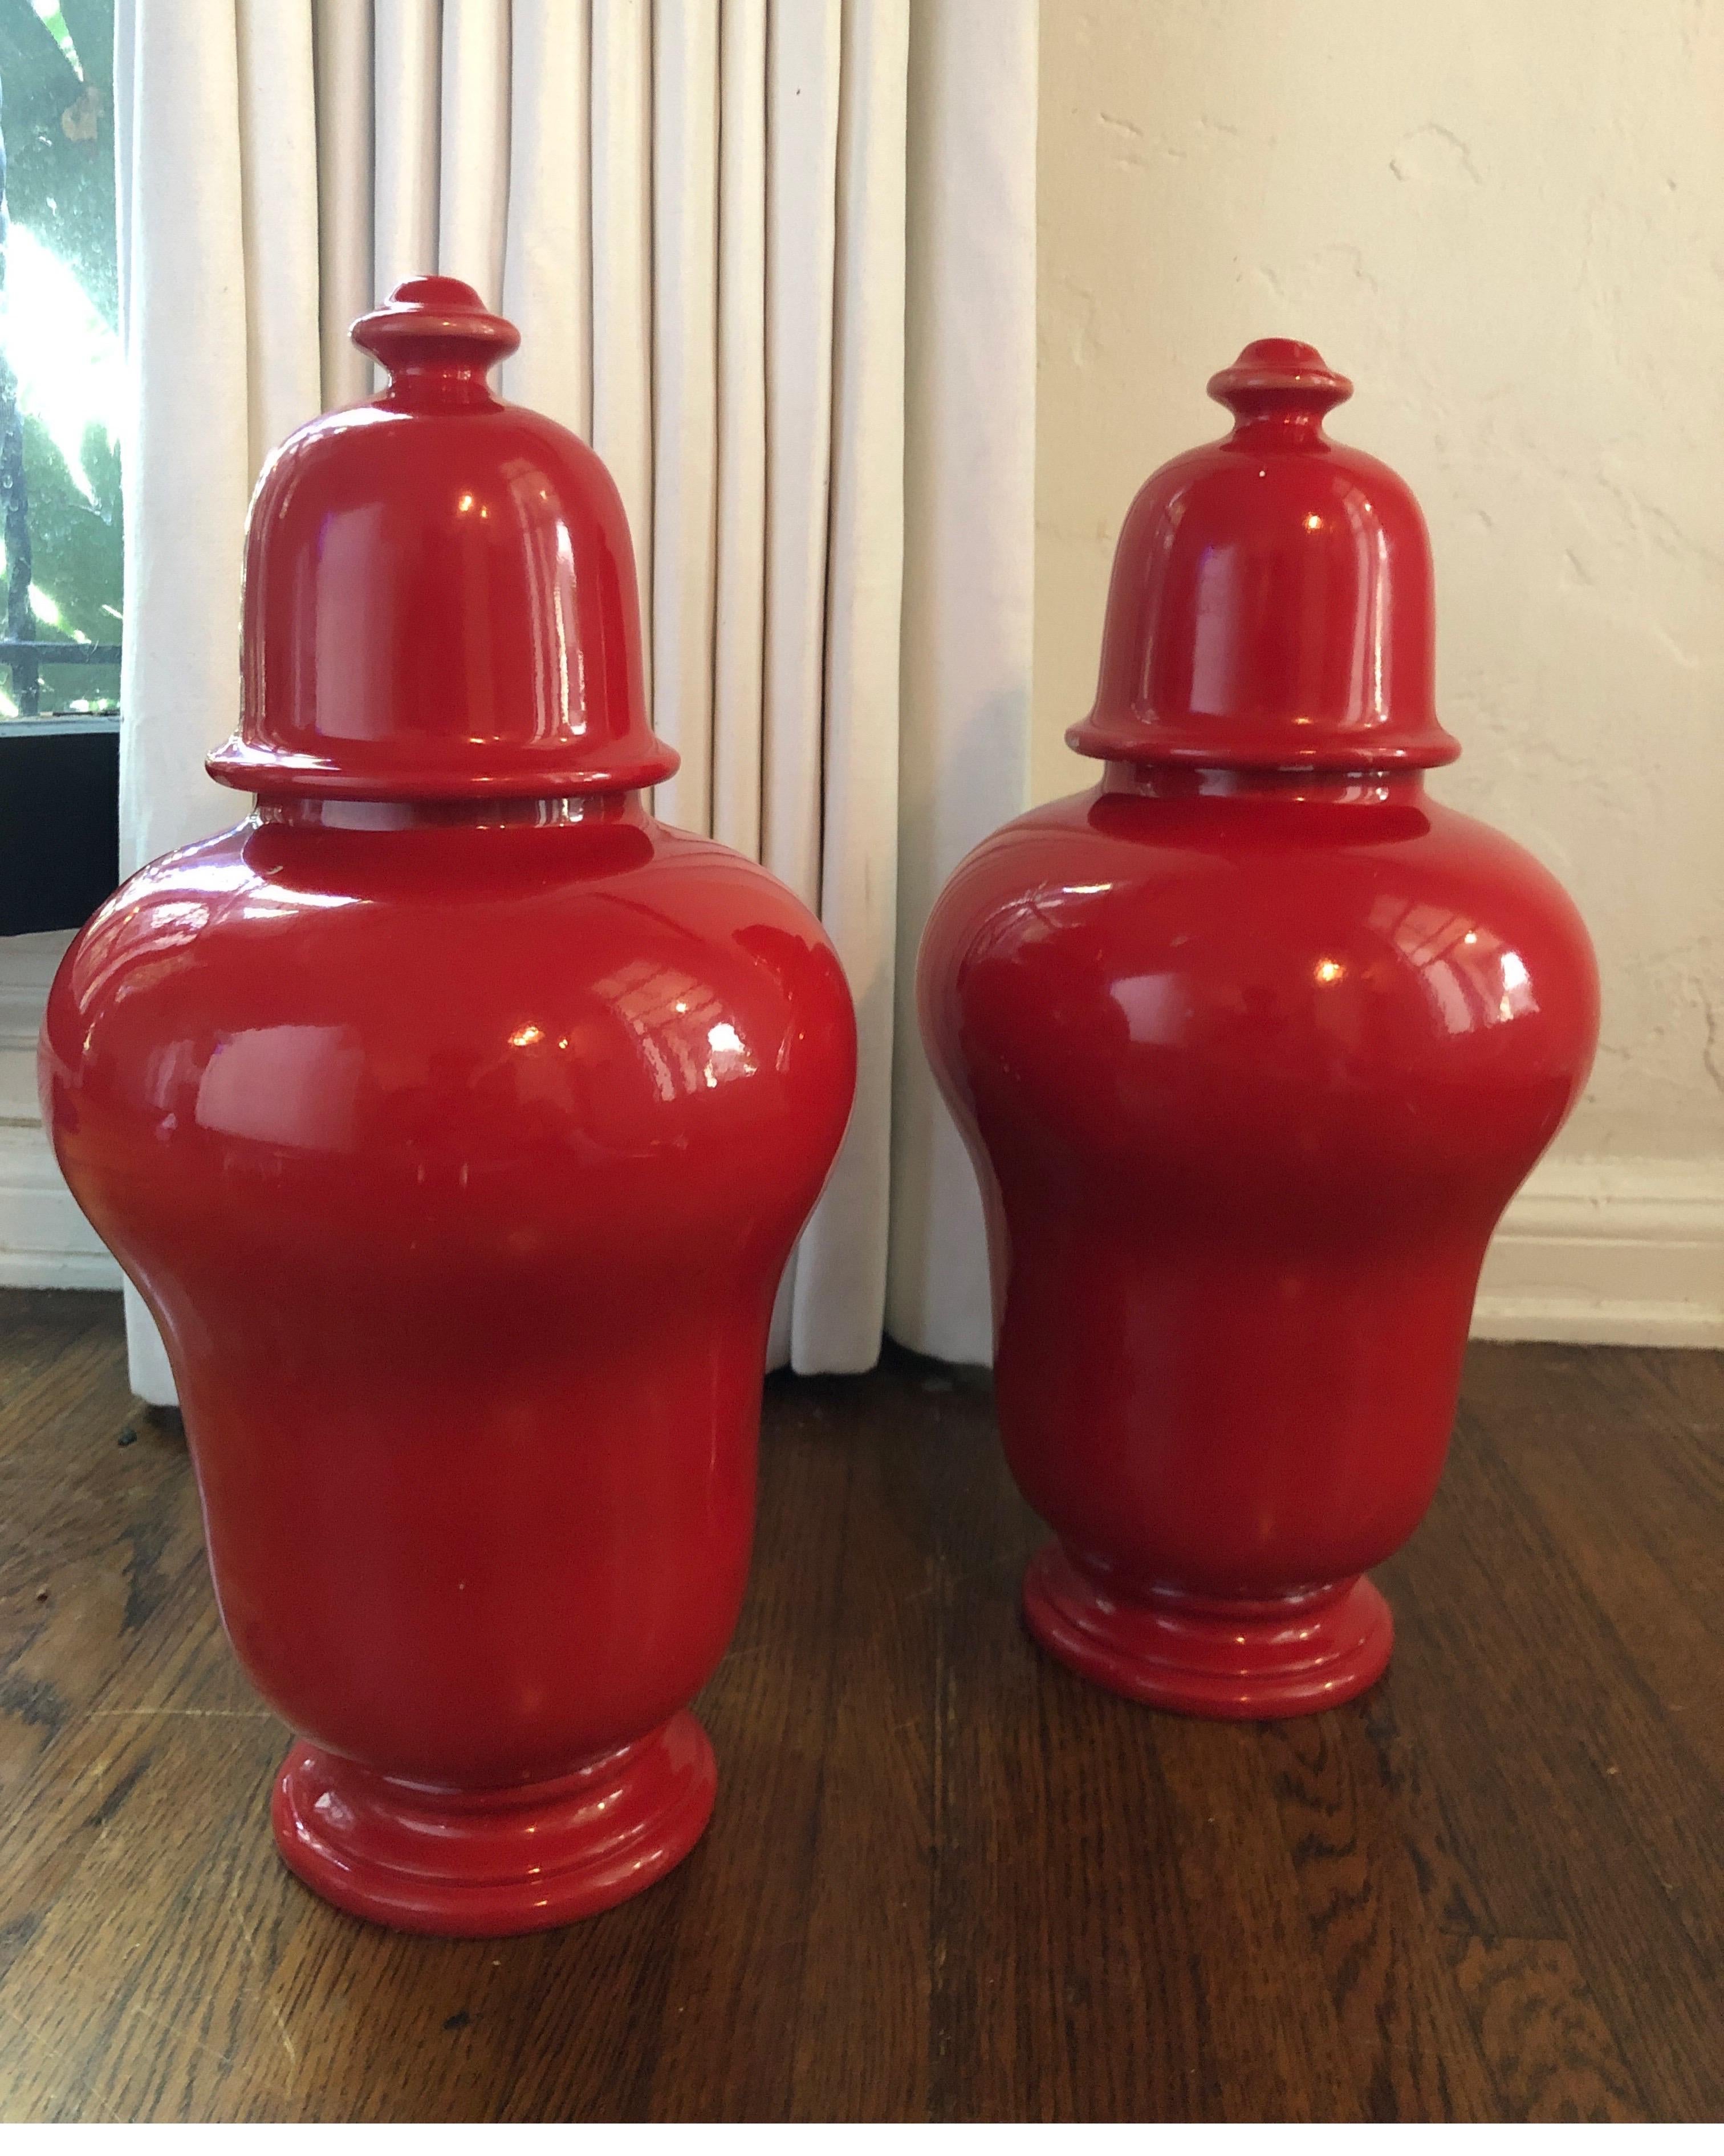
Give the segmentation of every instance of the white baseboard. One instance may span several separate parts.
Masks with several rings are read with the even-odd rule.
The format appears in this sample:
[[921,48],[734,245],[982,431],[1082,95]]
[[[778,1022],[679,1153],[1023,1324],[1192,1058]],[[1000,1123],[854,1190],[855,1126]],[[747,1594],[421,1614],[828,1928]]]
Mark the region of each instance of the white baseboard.
[[120,1270],[82,1217],[64,1185],[38,1120],[35,1081],[35,1041],[49,987],[69,934],[57,933],[0,939],[0,1286],[116,1290],[122,1284]]
[[38,1029],[54,971],[70,938],[69,934],[55,932],[0,939],[0,1125],[37,1121],[38,1113],[35,1075],[35,1054]]
[[[1724,1157],[1715,1160],[1556,1159],[1543,1163],[1511,1206],[1487,1255],[1471,1327],[1475,1337],[1724,1348]],[[35,1114],[34,1038],[49,981],[65,937],[30,937],[0,944],[0,1286],[117,1289],[121,1277],[67,1193]]]
[[[1724,1163],[1556,1161],[1543,1167],[1513,1203],[1488,1253],[1471,1326],[1475,1338],[1724,1348]],[[122,1277],[67,1193],[40,1127],[0,1122],[0,1286],[117,1290]]]
[[1487,1255],[1471,1326],[1475,1338],[1724,1348],[1724,1160],[1618,1159],[1557,1160],[1543,1163],[1511,1206]]
[[120,1270],[77,1209],[60,1174],[40,1124],[0,1122],[0,1286],[113,1290],[122,1286]]
[[[1709,1163],[1553,1163],[1515,1200],[1488,1254],[1472,1322],[1475,1338],[1724,1348],[1724,1169]],[[117,1290],[122,1277],[67,1193],[40,1127],[0,1123],[0,1286]]]

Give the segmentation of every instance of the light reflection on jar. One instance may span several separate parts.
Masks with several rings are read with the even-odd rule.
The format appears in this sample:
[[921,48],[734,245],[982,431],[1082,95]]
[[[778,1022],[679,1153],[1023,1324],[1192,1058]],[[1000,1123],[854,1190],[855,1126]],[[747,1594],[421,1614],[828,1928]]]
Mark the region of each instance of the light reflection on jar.
[[1371,916],[1372,926],[1387,936],[1412,965],[1449,1034],[1459,1035],[1536,1012],[1539,1009],[1523,958],[1491,931],[1443,906],[1412,904],[1388,897],[1378,899]]

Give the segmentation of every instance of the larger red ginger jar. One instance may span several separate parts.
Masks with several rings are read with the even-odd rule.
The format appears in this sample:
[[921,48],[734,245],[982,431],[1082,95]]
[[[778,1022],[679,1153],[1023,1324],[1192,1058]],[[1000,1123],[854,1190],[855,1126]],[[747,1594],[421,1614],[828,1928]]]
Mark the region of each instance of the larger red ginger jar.
[[760,1396],[774,1289],[839,1143],[853,1093],[854,1016],[836,955],[805,907],[749,860],[654,821],[642,792],[676,765],[645,719],[634,565],[620,498],[598,458],[567,431],[492,396],[486,373],[518,341],[462,284],[418,279],[354,330],[393,377],[374,403],[321,418],[289,439],[261,477],[246,537],[242,719],[209,769],[258,799],[238,828],[151,863],[105,905],[68,952],[49,1002],[39,1065],[44,1109],[68,1183],[157,1320],[178,1386],[223,1620],[252,1681],[299,1734],[275,1790],[274,1830],[293,1870],[346,1910],[413,1929],[484,1935],[553,1925],[641,1890],[690,1851],[714,1804],[715,1763],[687,1704],[716,1667],[736,1622],[750,1553]]
[[1583,1086],[1597,1038],[1598,981],[1586,931],[1558,884],[1517,845],[1427,798],[1423,773],[1459,752],[1434,712],[1432,576],[1426,530],[1406,486],[1379,462],[1325,439],[1323,413],[1350,392],[1308,345],[1256,342],[1209,386],[1236,418],[1232,434],[1153,474],[1126,517],[1112,578],[1095,707],[1067,739],[1104,765],[1098,784],[1007,825],[963,861],[938,901],[922,942],[918,993],[927,1051],[972,1152],[984,1198],[996,1303],[998,1417],[1013,1473],[1057,1539],[1031,1563],[1024,1592],[1029,1627],[1051,1653],[1096,1682],[1166,1708],[1248,1718],[1300,1713],[1349,1698],[1381,1674],[1393,1641],[1389,1609],[1364,1574],[1408,1538],[1430,1503],[1444,1461],[1476,1281],[1492,1228]]

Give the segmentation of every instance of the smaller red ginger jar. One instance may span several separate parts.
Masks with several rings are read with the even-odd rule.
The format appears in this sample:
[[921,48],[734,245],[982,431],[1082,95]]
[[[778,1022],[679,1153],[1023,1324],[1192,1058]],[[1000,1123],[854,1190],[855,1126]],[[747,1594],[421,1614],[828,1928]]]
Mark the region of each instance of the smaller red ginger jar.
[[1364,1574],[1408,1539],[1429,1505],[1444,1461],[1478,1273],[1497,1219],[1578,1097],[1596,1045],[1598,983],[1587,932],[1562,888],[1519,846],[1428,798],[1422,773],[1459,752],[1434,715],[1431,558],[1420,511],[1393,471],[1325,436],[1322,417],[1351,390],[1309,345],[1255,342],[1209,388],[1236,419],[1228,439],[1177,459],[1149,478],[1125,518],[1111,581],[1095,707],[1067,738],[1105,767],[1095,788],[1018,818],[961,863],[933,910],[921,949],[918,1000],[927,1053],[975,1161],[988,1223],[996,1314],[998,1416],[1013,1474],[1057,1537],[1029,1566],[1024,1609],[1035,1638],[1081,1675],[1156,1706],[1248,1718],[1307,1712],[1354,1696],[1382,1673],[1392,1645],[1389,1609]]
[[151,862],[103,906],[66,953],[47,1008],[39,1062],[44,1110],[68,1184],[154,1313],[175,1372],[223,1624],[257,1689],[299,1735],[275,1788],[273,1825],[286,1862],[320,1893],[354,1913],[416,1930],[485,1935],[557,1924],[639,1892],[688,1853],[713,1809],[714,1757],[687,1705],[718,1664],[736,1622],[750,1557],[760,1398],[774,1291],[844,1133],[854,1080],[854,1020],[839,962],[814,917],[752,860],[654,820],[641,791],[676,767],[645,716],[634,563],[620,497],[597,456],[561,426],[498,402],[486,376],[518,340],[464,285],[413,280],[353,333],[392,372],[377,399],[315,420],[285,443],[260,478],[246,536],[241,724],[208,767],[258,800],[235,829]]

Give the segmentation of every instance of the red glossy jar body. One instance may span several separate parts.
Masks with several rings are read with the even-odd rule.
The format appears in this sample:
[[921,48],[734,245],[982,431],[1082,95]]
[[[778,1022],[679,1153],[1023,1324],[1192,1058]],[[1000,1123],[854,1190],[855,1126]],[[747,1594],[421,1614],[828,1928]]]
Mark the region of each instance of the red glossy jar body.
[[73,944],[50,995],[42,1049],[43,1101],[67,1182],[160,1324],[180,1393],[223,1620],[253,1681],[300,1738],[275,1793],[275,1827],[289,1862],[320,1891],[356,1912],[419,1929],[485,1933],[557,1922],[638,1892],[693,1845],[714,1802],[711,1752],[686,1708],[729,1642],[747,1574],[767,1328],[781,1270],[842,1138],[854,1084],[854,1018],[839,963],[815,920],[775,879],[729,850],[656,824],[634,792],[581,792],[556,798],[376,803],[275,795],[234,831],[158,860],[124,886]]
[[1159,1705],[1252,1717],[1311,1710],[1357,1692],[1382,1671],[1392,1641],[1388,1608],[1362,1574],[1404,1543],[1429,1505],[1445,1456],[1473,1297],[1487,1241],[1508,1200],[1568,1115],[1588,1070],[1598,1023],[1597,977],[1585,930],[1560,886],[1521,848],[1427,798],[1419,770],[1220,768],[1148,756],[1110,762],[1100,786],[1010,824],[961,864],[927,924],[918,980],[924,1040],[983,1188],[996,1301],[998,1415],[1014,1477],[1059,1538],[1026,1580],[1026,1614],[1039,1640],[1087,1676]]
[[69,954],[46,1015],[48,1101],[68,1182],[157,1316],[181,1388],[221,1610],[240,1658],[275,1710],[312,1741],[408,1780],[482,1786],[548,1779],[664,1722],[709,1677],[735,1625],[748,1561],[758,1404],[777,1278],[843,1132],[850,1081],[847,993],[834,954],[795,899],[752,864],[621,806],[572,823],[421,824],[361,831],[271,817],[152,864],[108,903]]

